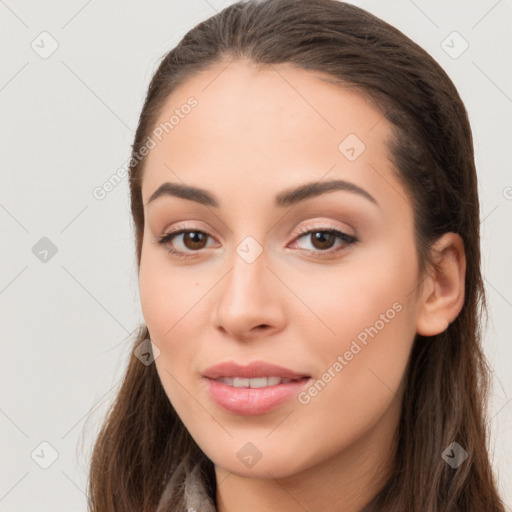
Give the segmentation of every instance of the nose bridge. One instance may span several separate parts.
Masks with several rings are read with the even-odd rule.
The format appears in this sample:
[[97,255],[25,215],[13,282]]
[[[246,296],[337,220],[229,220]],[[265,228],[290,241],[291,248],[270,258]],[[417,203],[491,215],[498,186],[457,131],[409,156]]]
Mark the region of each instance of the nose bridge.
[[238,312],[246,311],[248,312],[264,304],[266,297],[266,283],[269,277],[265,275],[268,271],[266,267],[267,259],[263,251],[258,255],[254,255],[255,247],[242,242],[237,248],[232,260],[232,269],[228,276],[223,292],[223,299],[229,307],[231,312],[240,311]]
[[268,260],[262,246],[252,237],[246,237],[236,248],[233,254],[231,269],[219,290],[219,294],[216,306],[216,316],[215,323],[235,336],[243,336],[253,328],[263,325],[274,327],[278,326],[282,320],[282,313],[278,299],[277,284],[270,281],[275,278],[267,267]]

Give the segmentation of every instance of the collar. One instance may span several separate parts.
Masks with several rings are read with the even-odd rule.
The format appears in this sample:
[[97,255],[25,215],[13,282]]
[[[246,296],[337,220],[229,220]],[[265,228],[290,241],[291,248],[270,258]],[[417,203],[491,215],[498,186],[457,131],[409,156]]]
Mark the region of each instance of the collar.
[[203,468],[200,462],[191,462],[188,458],[179,463],[165,487],[155,512],[172,512],[176,511],[183,512],[217,512],[215,501],[215,497],[210,494],[208,490],[204,474]]

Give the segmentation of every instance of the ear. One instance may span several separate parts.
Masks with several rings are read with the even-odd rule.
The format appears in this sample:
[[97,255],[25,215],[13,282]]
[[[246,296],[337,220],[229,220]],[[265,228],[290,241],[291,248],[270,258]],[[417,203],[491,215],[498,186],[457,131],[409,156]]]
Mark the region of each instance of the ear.
[[457,317],[464,303],[466,261],[463,241],[459,234],[451,233],[446,233],[434,243],[431,250],[434,263],[422,286],[416,329],[418,334],[425,336],[432,336],[440,333],[447,329],[448,325]]

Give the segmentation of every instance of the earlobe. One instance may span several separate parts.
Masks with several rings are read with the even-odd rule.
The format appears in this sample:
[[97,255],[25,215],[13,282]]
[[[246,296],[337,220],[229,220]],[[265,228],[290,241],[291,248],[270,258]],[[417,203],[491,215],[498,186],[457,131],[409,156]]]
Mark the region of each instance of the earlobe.
[[423,284],[416,327],[417,333],[423,336],[433,336],[442,332],[448,328],[449,324],[453,322],[461,310],[464,303],[464,299],[466,262],[463,241],[459,234],[452,233],[446,233],[436,241],[431,250],[432,257],[434,264],[431,268],[428,276]]

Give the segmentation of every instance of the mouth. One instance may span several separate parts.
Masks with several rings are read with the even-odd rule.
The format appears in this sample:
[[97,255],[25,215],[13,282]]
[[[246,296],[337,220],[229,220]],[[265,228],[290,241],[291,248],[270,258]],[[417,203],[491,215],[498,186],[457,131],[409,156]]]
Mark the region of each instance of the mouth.
[[[223,378],[215,379],[204,378],[205,385],[209,398],[217,405],[229,413],[244,416],[254,416],[268,413],[284,405],[299,394],[304,388],[312,382],[312,378],[306,377],[286,381],[276,376],[269,379],[265,378],[247,379],[227,378],[227,384]],[[260,387],[251,387],[252,383]],[[249,386],[246,385],[249,380]]]
[[213,380],[223,379],[223,382],[227,385],[237,387],[251,387],[255,388],[275,385],[305,378],[311,378],[308,374],[266,362],[260,361],[255,361],[246,365],[242,365],[232,361],[228,361],[216,365],[209,368],[203,372],[203,377]]
[[292,379],[275,376],[266,376],[264,377],[249,378],[241,377],[220,377],[216,379],[209,379],[223,384],[229,387],[238,388],[247,388],[256,389],[270,387],[301,381],[308,380],[309,376]]
[[204,384],[210,399],[225,411],[238,415],[251,416],[265,414],[283,405],[299,393],[312,379],[310,375],[267,362],[257,361],[244,365],[239,364],[232,361],[227,361],[208,368],[202,375]]

